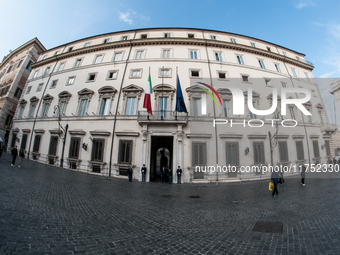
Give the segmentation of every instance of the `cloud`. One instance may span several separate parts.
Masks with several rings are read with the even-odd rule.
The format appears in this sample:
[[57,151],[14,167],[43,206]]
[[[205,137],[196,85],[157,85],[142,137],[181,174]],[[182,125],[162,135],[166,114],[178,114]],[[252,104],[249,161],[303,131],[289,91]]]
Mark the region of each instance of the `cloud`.
[[130,13],[131,12],[123,13],[119,12],[119,20],[121,20],[131,25],[133,22],[133,20],[131,19],[129,19]]
[[299,9],[299,10],[304,8],[311,7],[316,7],[316,4],[314,2],[310,1],[302,1],[298,2],[296,5],[295,3],[295,8]]

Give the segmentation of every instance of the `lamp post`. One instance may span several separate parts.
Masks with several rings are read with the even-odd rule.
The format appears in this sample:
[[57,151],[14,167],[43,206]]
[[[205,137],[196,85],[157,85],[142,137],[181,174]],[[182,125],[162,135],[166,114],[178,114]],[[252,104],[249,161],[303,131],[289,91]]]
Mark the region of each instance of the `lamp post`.
[[60,109],[59,105],[55,105],[54,107],[54,111],[52,115],[53,116],[55,116],[55,114],[58,114],[58,118],[59,134],[59,138],[63,140],[63,144],[61,158],[60,167],[63,168],[64,154],[65,145],[66,139],[68,128],[68,124],[64,127],[61,126],[60,122],[61,118]]
[[274,149],[277,145],[277,134],[279,129],[278,122],[277,120],[275,124],[276,130],[274,134],[274,136],[273,134],[272,136],[270,131],[268,131],[269,141],[270,150],[271,162],[271,166],[274,167],[273,164],[273,153]]

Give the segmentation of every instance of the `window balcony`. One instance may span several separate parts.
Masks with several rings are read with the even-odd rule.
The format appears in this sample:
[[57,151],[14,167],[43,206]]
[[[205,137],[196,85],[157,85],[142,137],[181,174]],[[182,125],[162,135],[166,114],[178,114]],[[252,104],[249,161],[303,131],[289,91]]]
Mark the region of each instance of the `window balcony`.
[[187,124],[188,120],[188,113],[183,112],[169,111],[164,111],[160,110],[158,111],[153,111],[152,115],[150,114],[146,111],[138,111],[137,120],[139,124],[148,124],[152,123],[159,124],[163,123],[166,124]]

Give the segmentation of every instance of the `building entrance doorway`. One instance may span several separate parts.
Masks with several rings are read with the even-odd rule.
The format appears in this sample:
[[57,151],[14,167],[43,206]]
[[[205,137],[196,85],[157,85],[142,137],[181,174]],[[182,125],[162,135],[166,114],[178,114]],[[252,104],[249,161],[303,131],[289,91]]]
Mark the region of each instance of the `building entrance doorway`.
[[166,168],[172,169],[173,165],[172,163],[173,159],[173,137],[171,136],[152,136],[151,139],[151,156],[150,163],[151,161],[150,168],[150,181],[161,181],[161,169],[164,167],[168,167]]

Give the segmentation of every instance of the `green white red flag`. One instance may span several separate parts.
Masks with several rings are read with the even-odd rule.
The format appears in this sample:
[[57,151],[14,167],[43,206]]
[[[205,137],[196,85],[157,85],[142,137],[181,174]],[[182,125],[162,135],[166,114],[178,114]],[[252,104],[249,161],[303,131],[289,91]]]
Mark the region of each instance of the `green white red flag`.
[[143,108],[146,108],[148,113],[152,115],[151,99],[152,87],[150,72],[149,70],[148,82],[145,93],[143,105]]

